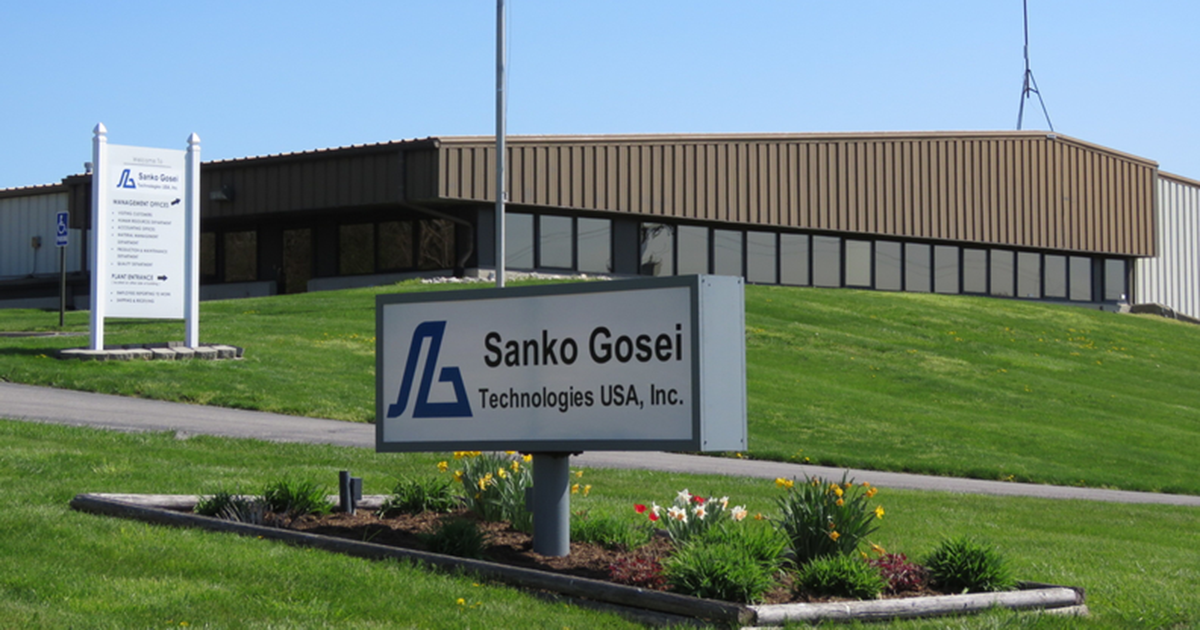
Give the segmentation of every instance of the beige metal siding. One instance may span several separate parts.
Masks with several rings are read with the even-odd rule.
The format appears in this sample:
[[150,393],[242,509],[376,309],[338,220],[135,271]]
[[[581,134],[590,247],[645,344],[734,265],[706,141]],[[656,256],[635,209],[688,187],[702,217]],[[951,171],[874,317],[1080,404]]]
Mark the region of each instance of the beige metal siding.
[[[509,137],[507,167],[509,202],[520,205],[627,213],[642,216],[737,223],[1136,256],[1153,255],[1153,184],[1157,169],[1152,162],[1062,136],[1028,132],[993,132],[972,134],[833,134],[754,136]],[[494,145],[486,138],[441,138],[437,178],[439,199],[494,202]]]

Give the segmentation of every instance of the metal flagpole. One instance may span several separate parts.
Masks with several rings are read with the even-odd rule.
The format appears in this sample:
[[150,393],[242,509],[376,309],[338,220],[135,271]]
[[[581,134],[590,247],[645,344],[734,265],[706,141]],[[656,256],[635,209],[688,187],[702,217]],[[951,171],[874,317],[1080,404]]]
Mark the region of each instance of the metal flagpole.
[[504,288],[506,272],[506,237],[505,198],[506,194],[505,173],[506,152],[505,143],[506,124],[505,67],[505,0],[497,0],[496,35],[496,190],[495,224],[496,288]]

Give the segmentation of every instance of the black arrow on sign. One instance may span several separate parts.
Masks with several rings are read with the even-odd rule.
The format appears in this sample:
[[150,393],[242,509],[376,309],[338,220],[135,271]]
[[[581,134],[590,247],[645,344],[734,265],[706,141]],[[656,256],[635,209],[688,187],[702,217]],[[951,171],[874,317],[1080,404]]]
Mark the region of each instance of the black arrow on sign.
[[167,276],[166,275],[165,275],[158,276],[157,280],[163,281],[167,280]]
[[170,205],[176,205],[180,203],[182,199],[178,199],[178,198],[173,201],[172,201]]

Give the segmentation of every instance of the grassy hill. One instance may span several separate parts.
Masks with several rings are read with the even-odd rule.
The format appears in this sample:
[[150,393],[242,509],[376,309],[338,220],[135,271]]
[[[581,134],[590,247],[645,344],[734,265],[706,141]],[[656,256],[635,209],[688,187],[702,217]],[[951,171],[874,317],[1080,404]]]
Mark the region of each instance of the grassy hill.
[[[1200,328],[1151,317],[1112,314],[1072,307],[973,297],[751,286],[746,291],[750,455],[755,457],[934,474],[1200,494],[1200,481],[1193,476],[1195,453],[1200,451],[1200,398],[1194,391],[1200,372]],[[443,290],[447,287],[408,283],[389,287],[203,303],[201,340],[247,347],[247,358],[242,362],[114,363],[61,362],[50,358],[57,348],[86,346],[86,338],[0,338],[0,380],[355,421],[370,421],[373,415],[374,297],[379,292]],[[112,320],[107,327],[108,343],[138,343],[182,338],[179,322]],[[0,331],[54,329],[58,313],[0,310]],[[87,313],[69,313],[67,330],[87,331]]]

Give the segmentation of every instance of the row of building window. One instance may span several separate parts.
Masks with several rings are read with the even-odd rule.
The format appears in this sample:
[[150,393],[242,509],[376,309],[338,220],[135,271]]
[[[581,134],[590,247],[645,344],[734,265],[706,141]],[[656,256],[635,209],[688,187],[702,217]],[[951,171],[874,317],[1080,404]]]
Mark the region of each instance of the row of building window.
[[848,238],[824,235],[737,230],[659,223],[641,224],[641,272],[645,275],[683,275],[701,273],[745,276],[748,282],[802,286],[867,288],[896,291],[978,294],[1013,297],[1083,301],[1121,301],[1127,297],[1127,263],[1124,259],[1069,255],[991,248]]

